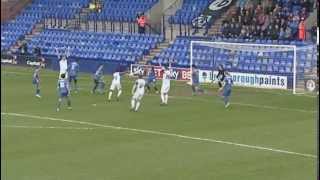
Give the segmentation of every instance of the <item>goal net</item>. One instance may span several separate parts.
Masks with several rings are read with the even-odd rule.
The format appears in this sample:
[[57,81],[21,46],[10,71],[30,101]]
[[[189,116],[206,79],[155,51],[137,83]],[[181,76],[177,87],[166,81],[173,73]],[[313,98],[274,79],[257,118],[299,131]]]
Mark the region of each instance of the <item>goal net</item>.
[[202,41],[191,41],[190,48],[190,70],[192,73],[192,66],[195,65],[197,69],[200,69],[199,79],[200,83],[213,83],[218,82],[216,78],[218,66],[222,65],[226,71],[229,71],[232,76],[235,85],[258,88],[281,89],[287,89],[292,90],[294,94],[310,92],[314,93],[318,91],[317,62],[317,49],[315,45],[300,45],[302,46],[290,45],[260,44],[246,43],[217,42]]

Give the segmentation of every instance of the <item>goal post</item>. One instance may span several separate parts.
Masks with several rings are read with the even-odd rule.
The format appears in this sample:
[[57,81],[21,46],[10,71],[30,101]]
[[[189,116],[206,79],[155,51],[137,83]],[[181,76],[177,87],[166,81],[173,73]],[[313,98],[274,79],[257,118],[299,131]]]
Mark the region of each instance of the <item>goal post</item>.
[[312,45],[301,46],[291,45],[263,44],[227,42],[199,41],[191,41],[190,46],[190,70],[192,74],[192,66],[195,65],[200,70],[199,81],[205,83],[214,82],[218,64],[219,65],[223,65],[226,70],[230,72],[236,85],[250,87],[276,89],[288,89],[293,91],[293,94],[306,93],[306,74],[317,74],[313,72],[316,61],[313,53],[316,47]]

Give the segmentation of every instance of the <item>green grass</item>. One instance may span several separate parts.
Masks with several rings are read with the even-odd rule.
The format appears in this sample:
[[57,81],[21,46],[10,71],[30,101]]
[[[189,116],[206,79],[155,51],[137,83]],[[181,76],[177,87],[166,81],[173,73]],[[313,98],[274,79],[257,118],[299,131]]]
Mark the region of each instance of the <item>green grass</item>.
[[[316,179],[316,158],[225,144],[150,133],[93,126],[89,124],[83,124],[9,115],[1,115],[2,156],[1,179],[6,180],[139,180],[274,180],[309,180]],[[43,98],[37,99],[34,95],[34,90],[31,83],[32,69],[19,67],[1,66],[1,112],[15,113],[86,122],[102,125],[118,126],[127,128],[177,134],[199,138],[204,138],[284,150],[306,154],[316,155],[316,98],[307,96],[295,96],[289,91],[253,89],[236,87],[233,92],[230,108],[225,109],[222,102],[216,95],[217,88],[207,86],[206,90],[212,95],[190,96],[192,90],[185,82],[173,83],[170,93],[169,103],[168,107],[159,107],[160,97],[156,94],[143,96],[140,112],[136,113],[129,112],[132,85],[134,80],[126,77],[123,81],[123,95],[119,102],[106,103],[104,95],[94,95],[90,93],[92,82],[90,74],[81,74],[80,84],[81,90],[78,94],[71,94],[73,110],[69,111],[64,106],[60,112],[55,112],[57,100],[56,84],[58,73],[46,70],[41,71],[41,89]],[[62,127],[89,128],[95,129],[66,129]],[[111,76],[107,78],[107,86],[109,86]],[[44,127],[58,127],[53,129]]]

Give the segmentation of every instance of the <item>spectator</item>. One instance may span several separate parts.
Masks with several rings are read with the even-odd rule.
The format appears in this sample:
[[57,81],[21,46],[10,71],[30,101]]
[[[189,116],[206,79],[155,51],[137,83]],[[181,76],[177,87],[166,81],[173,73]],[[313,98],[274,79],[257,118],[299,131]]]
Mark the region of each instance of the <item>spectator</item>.
[[235,26],[234,30],[235,28],[234,35],[236,37],[238,37],[240,35],[241,31],[241,27],[239,23],[237,23],[236,22]]
[[285,31],[283,27],[281,27],[280,30],[279,35],[278,35],[280,40],[286,39],[285,38]]
[[258,39],[262,31],[261,30],[261,26],[258,25],[256,29],[256,36]]
[[280,30],[280,29],[278,25],[275,25],[273,29],[272,27],[272,32],[271,39],[276,40],[274,39],[278,39],[279,35],[278,37]]
[[[305,23],[304,22],[300,23],[300,19],[306,19],[308,16],[308,6],[312,6],[312,0],[250,0],[245,6],[237,9],[239,11],[235,11],[234,16],[230,15],[231,17],[229,18],[233,25],[230,24],[229,29],[228,35],[232,37],[238,37],[236,36],[247,37],[263,37],[261,36],[267,37],[271,39],[282,38],[287,38],[301,39],[301,37],[299,38],[299,33],[302,26],[299,26]],[[293,10],[297,9],[298,11]],[[305,27],[304,30],[305,33]],[[305,40],[305,34],[304,37]]]
[[272,6],[273,8],[274,4],[273,0],[265,0],[262,2],[262,6],[264,9],[265,10],[268,12],[272,11]]
[[303,8],[305,8],[306,12],[311,12],[312,8],[312,5],[309,0],[301,0],[300,3]]
[[271,35],[272,37],[273,31],[273,27],[272,26],[268,26],[266,30],[265,28],[265,35],[267,39],[270,39]]
[[236,33],[235,24],[231,23],[230,26],[229,32],[228,33],[228,37],[237,37],[235,35]]
[[273,13],[272,11],[273,16],[277,16],[281,10],[281,7],[277,4],[275,8],[273,9]]
[[242,8],[244,8],[246,3],[246,1],[244,0],[239,0],[238,2],[237,0],[236,6]]
[[317,25],[316,21],[312,27],[311,26],[310,34],[312,42],[316,43],[317,41]]
[[289,27],[288,26],[285,30],[284,36],[286,40],[291,40],[292,34],[291,28]]
[[298,37],[298,39],[304,41],[306,38],[306,30],[304,18],[302,18],[299,24]]
[[256,8],[254,13],[256,14],[254,15],[258,15],[263,14],[263,9],[261,5],[262,4],[258,4]]
[[242,28],[240,32],[240,36],[238,37],[242,38],[245,38],[247,33],[245,29],[245,26],[242,26]]
[[252,35],[251,30],[249,26],[247,26],[245,27],[246,35],[245,33],[245,38],[252,38]]
[[305,7],[303,8],[302,9],[300,13],[300,17],[306,19],[308,15],[308,13]]
[[287,26],[286,20],[283,18],[282,17],[280,24],[280,28],[284,28],[284,30]]
[[265,16],[265,20],[262,26],[262,30],[265,31],[269,25],[271,21],[271,12]]
[[227,22],[223,24],[221,30],[222,35],[223,37],[227,37],[229,33],[229,26]]
[[262,13],[256,17],[258,17],[258,25],[263,25],[265,23],[266,15],[263,13]]
[[145,29],[147,24],[147,19],[144,14],[145,13],[142,13],[137,16],[138,31],[140,34],[144,34],[145,33]]
[[253,17],[251,23],[252,25],[257,26],[258,25],[258,21],[256,17]]

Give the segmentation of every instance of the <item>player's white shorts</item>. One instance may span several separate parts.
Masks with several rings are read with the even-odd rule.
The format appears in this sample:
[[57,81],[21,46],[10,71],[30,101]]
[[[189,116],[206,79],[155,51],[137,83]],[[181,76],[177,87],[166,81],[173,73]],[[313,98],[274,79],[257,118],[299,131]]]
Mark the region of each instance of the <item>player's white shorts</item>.
[[139,101],[143,98],[144,94],[144,92],[135,92],[132,98],[136,100],[140,100]]
[[110,90],[114,91],[115,89],[120,90],[121,88],[121,83],[116,83],[112,82],[110,88]]
[[168,93],[170,89],[170,84],[162,84],[161,89],[161,93]]

